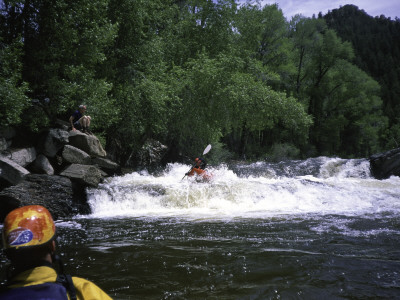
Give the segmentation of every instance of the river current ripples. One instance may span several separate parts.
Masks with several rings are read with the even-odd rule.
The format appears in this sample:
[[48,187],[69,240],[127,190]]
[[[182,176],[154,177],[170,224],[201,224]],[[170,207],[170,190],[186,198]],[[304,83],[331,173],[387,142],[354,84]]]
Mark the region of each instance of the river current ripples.
[[[57,221],[58,233],[57,241],[67,271],[73,275],[86,278],[96,283],[115,299],[400,299],[400,178],[394,177],[379,181],[370,177],[368,161],[321,158],[273,164],[264,163],[223,165],[210,168],[214,179],[206,183],[188,179],[181,180],[189,166],[178,164],[169,165],[164,171],[156,174],[137,172],[120,177],[110,178],[98,188],[87,191],[93,214]],[[3,272],[5,258],[1,255]]]

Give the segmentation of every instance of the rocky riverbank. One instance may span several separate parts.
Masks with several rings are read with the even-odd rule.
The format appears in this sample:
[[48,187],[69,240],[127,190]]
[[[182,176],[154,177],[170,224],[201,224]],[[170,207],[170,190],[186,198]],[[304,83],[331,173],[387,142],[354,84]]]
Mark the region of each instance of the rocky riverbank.
[[[121,167],[115,162],[108,158],[105,150],[96,136],[84,134],[79,131],[68,131],[68,126],[59,121],[59,128],[52,128],[36,135],[22,136],[13,128],[0,129],[0,223],[11,209],[25,205],[38,204],[48,207],[55,219],[68,217],[78,214],[90,214],[90,208],[87,202],[86,187],[97,187],[106,177],[122,174]],[[400,148],[373,155],[369,158],[371,169],[371,174],[378,179],[384,179],[393,175],[400,176]],[[145,167],[159,165],[163,156],[167,151],[167,147],[156,141],[151,140],[146,142],[136,156],[138,165]]]
[[0,129],[0,223],[9,211],[20,206],[32,204],[38,204],[46,206],[51,212],[55,219],[71,216],[77,214],[86,214],[91,212],[87,203],[85,191],[87,187],[96,187],[106,177],[121,173],[121,168],[117,163],[107,158],[107,154],[96,136],[84,134],[79,131],[69,131],[67,126],[59,128],[52,128],[33,137],[31,136],[22,141],[14,128]]

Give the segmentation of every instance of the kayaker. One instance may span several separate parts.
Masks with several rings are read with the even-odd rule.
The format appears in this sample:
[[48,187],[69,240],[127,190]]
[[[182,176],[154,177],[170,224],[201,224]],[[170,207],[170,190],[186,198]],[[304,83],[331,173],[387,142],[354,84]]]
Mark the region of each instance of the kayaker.
[[205,170],[207,164],[205,160],[204,159],[200,157],[195,159],[195,164],[190,171],[185,174],[185,175],[190,176],[192,176],[196,174],[202,176],[206,176],[207,174]]
[[[107,294],[96,285],[88,280],[63,274],[63,268],[59,258],[55,255],[56,243],[55,238],[56,226],[50,213],[45,207],[38,205],[31,205],[18,208],[10,212],[5,219],[2,234],[4,252],[11,263],[6,285],[0,289],[0,299],[111,299]],[[59,275],[53,267],[54,262],[59,262],[60,273]]]

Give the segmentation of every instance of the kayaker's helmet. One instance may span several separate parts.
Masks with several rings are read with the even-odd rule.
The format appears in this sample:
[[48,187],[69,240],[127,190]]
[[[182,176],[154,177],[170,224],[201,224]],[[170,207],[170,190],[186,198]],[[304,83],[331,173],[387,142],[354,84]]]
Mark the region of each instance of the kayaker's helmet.
[[51,241],[55,236],[55,224],[49,211],[45,207],[38,205],[31,205],[18,208],[9,213],[4,220],[4,224],[2,234],[3,246],[6,250],[13,249],[19,249],[27,247],[33,247],[43,245]]
[[199,160],[199,158],[196,158],[195,161],[198,162]]

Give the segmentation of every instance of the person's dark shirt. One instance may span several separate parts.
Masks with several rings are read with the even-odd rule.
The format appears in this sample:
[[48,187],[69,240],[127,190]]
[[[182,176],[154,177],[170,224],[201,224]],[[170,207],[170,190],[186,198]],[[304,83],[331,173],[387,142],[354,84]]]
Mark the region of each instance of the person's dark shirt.
[[77,110],[71,115],[73,118],[73,123],[77,122],[83,115],[82,114],[79,110]]

